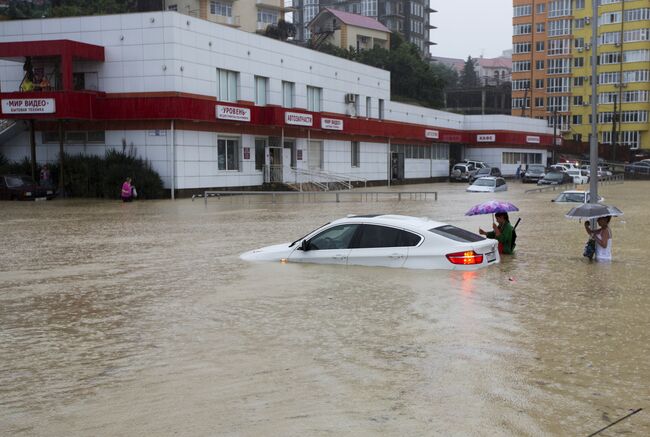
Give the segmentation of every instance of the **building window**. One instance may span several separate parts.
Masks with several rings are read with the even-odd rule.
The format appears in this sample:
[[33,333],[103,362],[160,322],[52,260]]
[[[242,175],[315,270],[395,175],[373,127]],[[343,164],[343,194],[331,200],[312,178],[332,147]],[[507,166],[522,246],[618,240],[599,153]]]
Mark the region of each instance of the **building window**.
[[542,97],[536,97],[535,100],[535,107],[541,108],[539,107],[544,107],[544,98]]
[[575,0],[574,7],[574,9],[584,9],[585,7],[585,0]]
[[536,60],[535,62],[535,66],[536,70],[543,70],[544,68],[544,60]]
[[371,117],[371,97],[366,97],[366,117],[369,118]]
[[210,1],[210,13],[213,15],[217,15],[221,16],[232,17],[232,4],[230,3],[214,1]]
[[383,99],[379,99],[378,102],[378,118],[383,120],[384,118],[384,101]]
[[545,23],[537,23],[536,26],[536,32],[539,33],[543,33],[545,30]]
[[265,106],[267,103],[267,88],[268,78],[259,76],[255,76],[255,104],[259,106]]
[[540,3],[536,5],[536,12],[537,14],[541,14],[545,12],[545,3]]
[[277,24],[279,17],[279,13],[278,11],[263,9],[259,9],[257,13],[257,19],[258,23],[271,24]]
[[217,139],[218,170],[239,170],[240,166],[239,139]]
[[582,123],[582,115],[573,115],[572,118],[572,124],[575,125],[581,125]]
[[360,145],[358,141],[352,141],[351,144],[351,166],[354,167],[359,167],[360,165]]
[[176,11],[178,10],[178,6],[175,4],[171,5],[168,5],[168,8],[166,8],[170,11]]
[[502,164],[542,164],[542,153],[532,153],[510,152],[502,152]]
[[[67,131],[64,135],[64,142],[67,144],[105,144],[105,131]],[[50,143],[59,144],[59,135],[58,131],[43,131],[41,135],[42,137],[42,143]]]
[[584,67],[584,58],[582,57],[578,57],[580,58],[574,58],[574,67],[580,68],[578,67]]
[[314,112],[320,112],[321,110],[322,92],[322,88],[307,86],[307,110]]
[[573,97],[573,105],[576,106],[582,106],[583,102],[583,96],[579,95]]
[[226,102],[236,102],[238,99],[237,89],[238,91],[238,81],[239,73],[233,71],[222,69],[217,69],[217,99]]
[[535,82],[535,88],[538,89],[543,89],[544,87],[544,79],[536,79]]
[[545,48],[545,42],[543,41],[537,41],[536,44],[536,51],[539,52],[543,52]]
[[295,84],[292,82],[288,82],[284,81],[282,82],[283,108],[293,108],[294,104]]

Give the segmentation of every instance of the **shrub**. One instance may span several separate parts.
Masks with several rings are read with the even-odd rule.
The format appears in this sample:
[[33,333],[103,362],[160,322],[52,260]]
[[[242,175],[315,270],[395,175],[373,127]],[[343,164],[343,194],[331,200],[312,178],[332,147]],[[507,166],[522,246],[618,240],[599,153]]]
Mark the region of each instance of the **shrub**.
[[[163,183],[158,173],[153,170],[149,162],[135,156],[133,149],[129,151],[107,151],[104,157],[81,155],[64,155],[64,178],[66,195],[73,197],[120,198],[122,184],[127,177],[132,177],[132,182],[138,192],[138,198],[150,199],[157,198],[162,198],[164,194]],[[16,174],[31,174],[31,161],[27,158],[20,162],[10,162],[0,153],[0,172]],[[58,162],[49,164],[51,177],[54,186],[58,187],[60,166]]]

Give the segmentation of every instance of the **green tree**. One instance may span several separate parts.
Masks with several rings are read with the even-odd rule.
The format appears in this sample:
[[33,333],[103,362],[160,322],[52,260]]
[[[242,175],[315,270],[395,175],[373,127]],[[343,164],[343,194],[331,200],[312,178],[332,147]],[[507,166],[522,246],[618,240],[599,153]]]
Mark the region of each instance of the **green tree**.
[[93,15],[128,13],[137,11],[137,2],[134,0],[95,0],[91,1],[83,0],[52,0],[52,6],[51,17],[58,17]]
[[462,71],[460,75],[459,84],[461,88],[471,88],[476,87],[480,85],[478,76],[475,69],[475,62],[470,55],[468,57]]

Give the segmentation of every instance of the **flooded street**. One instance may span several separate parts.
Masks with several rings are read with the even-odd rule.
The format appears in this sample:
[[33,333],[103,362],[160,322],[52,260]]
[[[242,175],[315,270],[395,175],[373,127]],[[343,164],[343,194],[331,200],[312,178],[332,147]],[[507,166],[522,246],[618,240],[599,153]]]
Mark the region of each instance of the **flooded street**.
[[[563,218],[573,205],[551,203],[557,192],[523,194],[531,186],[512,182],[509,191],[492,195],[465,193],[466,184],[434,184],[397,187],[393,190],[438,190],[439,200],[288,204],[234,202],[226,199],[159,201],[133,202],[70,200],[31,203],[1,202],[0,208],[0,435],[35,436],[118,436],[122,435],[259,436],[381,435],[398,436],[586,436],[639,407],[644,410],[599,435],[650,435],[650,281],[648,251],[650,244],[650,182],[633,181],[599,187],[606,203],[618,206],[626,215],[612,220],[614,262],[610,265],[591,263],[581,256],[586,237],[582,224]],[[295,239],[329,221],[351,213],[395,213],[429,217],[474,231],[490,226],[490,216],[464,217],[471,205],[493,198],[511,201],[519,207],[517,255],[478,272],[437,271],[293,264],[252,264],[239,260],[240,252]]]

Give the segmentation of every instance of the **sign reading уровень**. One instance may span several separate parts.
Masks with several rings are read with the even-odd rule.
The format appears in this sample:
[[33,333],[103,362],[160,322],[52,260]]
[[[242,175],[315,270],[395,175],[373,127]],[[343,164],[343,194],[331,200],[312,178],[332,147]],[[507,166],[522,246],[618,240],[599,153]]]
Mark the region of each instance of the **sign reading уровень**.
[[45,99],[37,98],[31,98],[27,99],[2,99],[1,103],[2,107],[2,114],[20,114],[43,113],[55,113],[56,110],[55,99],[49,98]]
[[249,122],[251,121],[251,113],[250,109],[232,106],[216,105],[216,118],[219,119]]

